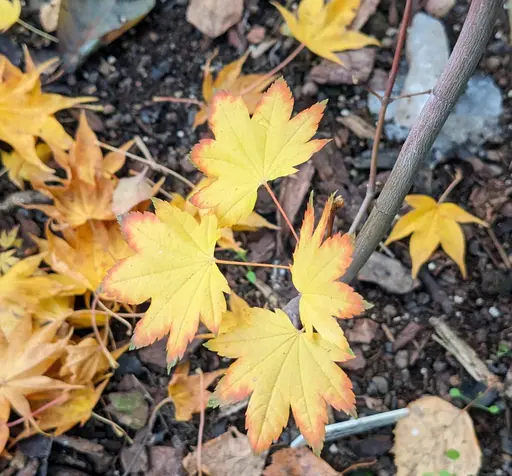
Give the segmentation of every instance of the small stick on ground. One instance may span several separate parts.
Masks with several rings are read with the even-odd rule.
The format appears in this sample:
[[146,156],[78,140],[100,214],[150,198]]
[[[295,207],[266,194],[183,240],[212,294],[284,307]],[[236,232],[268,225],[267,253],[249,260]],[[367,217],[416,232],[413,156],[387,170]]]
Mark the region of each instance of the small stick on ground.
[[512,267],[509,259],[503,247],[499,241],[493,229],[491,228],[487,228],[487,231],[497,251],[505,266],[508,270],[512,269]]
[[163,97],[159,96],[155,96],[152,98],[153,102],[163,102],[182,103],[195,105],[200,107],[204,107],[204,102],[201,101],[193,98],[179,98],[171,96],[167,96]]
[[199,374],[199,399],[200,415],[200,419],[198,433],[198,440],[196,452],[196,460],[198,475],[202,476],[202,444],[205,422],[205,412],[203,404],[204,396],[204,387],[203,389],[204,382],[202,369],[198,368],[196,372]]
[[387,108],[390,103],[392,90],[398,73],[400,60],[412,12],[412,0],[406,0],[406,5],[400,29],[396,48],[390,73],[384,94],[381,100],[381,107],[379,113],[373,145],[371,158],[370,173],[365,197],[348,232],[355,234],[357,229],[368,209],[374,197],[376,188],[377,162],[380,143],[383,131]]
[[370,459],[372,460],[356,463],[351,465],[341,472],[340,475],[341,476],[345,475],[354,470],[359,468],[370,467],[376,464],[377,462],[378,461],[374,458]]
[[290,270],[290,265],[282,265],[262,263],[251,262],[235,261],[215,259],[216,264],[233,265],[241,266],[258,267],[274,268],[281,269]]

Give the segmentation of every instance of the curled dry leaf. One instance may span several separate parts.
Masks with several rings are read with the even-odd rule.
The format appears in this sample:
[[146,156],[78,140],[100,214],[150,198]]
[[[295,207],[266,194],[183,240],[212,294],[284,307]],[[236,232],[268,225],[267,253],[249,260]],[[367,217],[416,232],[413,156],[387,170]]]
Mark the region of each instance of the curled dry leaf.
[[326,4],[321,0],[301,0],[296,15],[276,2],[271,2],[280,12],[292,34],[295,38],[313,52],[318,55],[336,63],[342,64],[335,52],[339,51],[359,49],[369,45],[379,45],[378,40],[348,28],[356,15],[361,0],[332,0]]
[[44,164],[38,156],[35,147],[37,138],[41,139],[54,149],[68,149],[72,143],[72,139],[53,115],[60,110],[70,108],[79,104],[94,101],[96,98],[88,97],[69,98],[56,94],[42,93],[39,76],[58,60],[49,60],[36,68],[26,49],[25,51],[26,74],[16,67],[4,56],[0,54],[0,140],[10,145],[17,154],[24,160],[46,172],[51,172],[50,168]]
[[294,252],[291,270],[293,282],[301,297],[299,302],[300,318],[309,336],[313,335],[313,328],[317,330],[322,338],[341,348],[348,348],[348,344],[341,328],[336,320],[332,316],[339,318],[350,318],[362,312],[371,306],[348,285],[338,281],[351,263],[354,245],[353,240],[348,234],[343,235],[339,233],[325,239],[324,237],[335,197],[331,196],[327,202],[317,227],[314,227],[314,210],[312,198],[308,204],[300,234],[300,239]]
[[193,25],[204,34],[211,38],[216,38],[224,33],[231,27],[241,20],[243,11],[244,4],[243,0],[231,0],[227,1],[221,0],[190,0],[186,15],[187,21]]
[[[186,361],[177,366],[168,385],[168,394],[173,400],[175,408],[175,418],[179,421],[189,421],[194,413],[199,413],[201,409],[206,409],[211,393],[206,389],[212,384],[214,380],[225,372],[223,368],[217,371],[204,373],[202,377],[203,385],[202,392],[200,388],[201,377],[197,374],[189,376],[190,366],[190,362]],[[201,393],[203,398],[200,399]]]
[[278,451],[272,455],[272,464],[265,469],[263,476],[281,476],[285,475],[290,476],[338,476],[342,474],[334,470],[330,465],[320,458],[312,453],[308,448],[286,448]]
[[387,245],[392,242],[404,238],[412,233],[410,240],[410,251],[412,262],[412,275],[415,279],[421,267],[431,256],[440,245],[449,257],[453,259],[459,267],[463,277],[467,277],[465,261],[465,238],[460,223],[476,223],[482,226],[489,227],[486,222],[467,212],[453,203],[439,203],[429,196],[423,195],[408,195],[404,201],[415,210],[408,213],[397,222],[385,243]]
[[[427,396],[419,399],[409,404],[409,415],[398,422],[394,431],[395,435],[395,444],[393,450],[395,454],[395,463],[397,467],[397,476],[422,475],[433,474],[437,475],[446,472],[450,474],[476,476],[480,469],[482,453],[476,436],[470,415],[465,411],[457,408],[439,397]],[[459,457],[454,459],[446,455],[450,450],[458,452]]]
[[[201,458],[203,474],[207,474],[210,476],[261,476],[265,461],[265,455],[255,455],[252,450],[247,437],[238,431],[235,427],[230,427],[227,432],[205,443],[202,448],[202,456]],[[196,451],[184,457],[183,464],[189,476],[194,476],[198,474]]]
[[196,127],[206,122],[210,113],[210,105],[216,93],[220,91],[227,91],[236,96],[253,84],[258,83],[257,87],[242,96],[247,106],[249,113],[253,113],[264,89],[275,79],[275,76],[270,77],[266,80],[260,83],[261,79],[264,75],[260,74],[241,75],[242,68],[250,52],[248,52],[237,60],[230,63],[222,68],[214,80],[211,73],[210,65],[214,55],[209,58],[205,66],[203,84],[202,89],[203,99],[205,103],[195,115],[193,127]]
[[113,194],[112,203],[112,211],[117,216],[121,215],[131,210],[137,205],[149,199],[155,195],[163,180],[156,184],[154,186],[148,183],[144,171],[132,177],[126,177],[119,179]]
[[211,331],[217,332],[226,305],[223,293],[229,293],[229,287],[226,280],[218,268],[213,257],[216,242],[220,235],[217,225],[217,218],[210,214],[202,217],[199,223],[189,214],[162,200],[154,199],[155,213],[131,213],[124,215],[121,221],[122,232],[135,254],[123,260],[110,270],[102,284],[102,291],[108,296],[119,301],[139,304],[151,298],[151,303],[145,315],[137,324],[132,343],[137,347],[146,346],[169,334],[167,346],[169,364],[182,356],[197,331],[200,318]]
[[191,161],[214,182],[194,194],[191,200],[196,207],[214,210],[221,227],[229,227],[248,217],[254,208],[259,187],[267,182],[296,172],[295,166],[305,162],[329,141],[323,140],[311,140],[317,129],[325,108],[325,103],[318,103],[291,119],[294,101],[285,80],[277,80],[263,95],[252,118],[243,99],[227,92],[218,93],[213,99],[212,110],[209,120],[210,127],[215,135],[215,139],[203,139],[191,151]]
[[252,308],[243,313],[237,325],[207,342],[206,347],[225,357],[238,359],[229,368],[217,386],[214,395],[221,403],[230,404],[250,396],[246,419],[249,440],[254,451],[261,452],[267,449],[287,424],[290,407],[300,431],[316,453],[322,448],[327,420],[327,404],[351,414],[355,414],[355,398],[350,380],[335,362],[350,359],[353,355],[347,344],[343,349],[334,345],[317,334],[309,335],[296,329],[286,314],[278,308],[275,312],[257,308]]
[[[55,150],[55,158],[67,174],[67,179],[62,186],[43,185],[37,188],[54,200],[54,205],[33,205],[32,207],[41,210],[59,223],[62,227],[69,226],[74,228],[84,224],[89,220],[114,220],[115,216],[112,210],[112,199],[117,179],[113,174],[121,168],[124,162],[124,154],[120,152],[115,152],[103,157],[101,150],[97,143],[97,138],[87,122],[86,115],[82,113],[80,119],[79,127],[76,134],[76,141],[72,144],[69,154],[59,150]],[[131,145],[131,141],[123,146],[120,150],[127,150]]]

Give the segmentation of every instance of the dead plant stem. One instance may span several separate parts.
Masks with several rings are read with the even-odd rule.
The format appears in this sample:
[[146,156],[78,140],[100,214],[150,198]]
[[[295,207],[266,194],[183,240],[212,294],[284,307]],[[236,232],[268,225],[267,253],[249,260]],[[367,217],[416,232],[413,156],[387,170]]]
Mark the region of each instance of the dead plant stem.
[[274,268],[281,269],[290,270],[290,265],[282,265],[262,263],[252,262],[233,261],[217,259],[215,257],[215,261],[217,264],[232,265],[244,266],[253,267],[259,267]]
[[202,476],[202,444],[205,422],[205,410],[203,405],[204,397],[204,389],[203,387],[204,383],[203,374],[202,370],[198,367],[197,372],[199,375],[199,399],[200,415],[200,419],[198,433],[198,439],[196,451],[196,457],[197,471],[199,476]]
[[299,239],[298,236],[295,230],[291,221],[282,207],[279,201],[269,185],[265,181],[264,186],[278,209],[289,228],[291,232],[298,243]]

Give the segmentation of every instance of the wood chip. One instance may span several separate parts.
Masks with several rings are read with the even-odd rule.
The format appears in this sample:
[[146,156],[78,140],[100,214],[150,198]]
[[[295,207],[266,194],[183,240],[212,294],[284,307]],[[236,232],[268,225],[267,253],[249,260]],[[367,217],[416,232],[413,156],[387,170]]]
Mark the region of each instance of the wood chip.
[[351,115],[338,117],[336,120],[352,131],[358,138],[363,139],[374,139],[376,131],[375,127],[370,124],[360,117],[353,114],[349,114]]

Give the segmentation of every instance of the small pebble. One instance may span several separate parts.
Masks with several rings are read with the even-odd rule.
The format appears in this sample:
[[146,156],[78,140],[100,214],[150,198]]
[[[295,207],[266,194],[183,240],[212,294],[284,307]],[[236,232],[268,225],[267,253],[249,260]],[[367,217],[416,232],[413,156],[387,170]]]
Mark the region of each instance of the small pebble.
[[442,361],[435,361],[433,364],[433,369],[436,373],[440,373],[446,370],[447,364],[446,362]]
[[329,451],[331,454],[335,454],[339,453],[339,449],[336,444],[333,443],[333,444],[329,446]]
[[477,298],[475,302],[477,306],[482,306],[484,304],[484,300],[481,298]]
[[391,304],[386,304],[383,309],[383,311],[384,317],[389,318],[393,318],[397,316],[398,312],[395,306]]
[[460,296],[456,295],[453,298],[455,304],[462,304],[464,302],[464,298]]
[[398,369],[405,369],[408,367],[409,363],[409,351],[404,349],[402,349],[397,352],[395,356],[395,364]]
[[492,318],[497,318],[501,316],[501,313],[497,307],[493,306],[489,308],[488,311]]
[[381,376],[376,376],[374,377],[373,377],[370,383],[374,383],[373,384],[379,394],[384,395],[388,393],[389,389],[389,385],[388,381],[385,377]]

